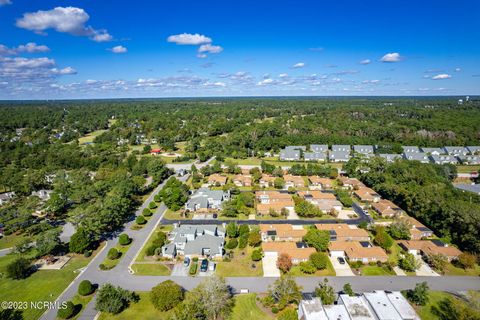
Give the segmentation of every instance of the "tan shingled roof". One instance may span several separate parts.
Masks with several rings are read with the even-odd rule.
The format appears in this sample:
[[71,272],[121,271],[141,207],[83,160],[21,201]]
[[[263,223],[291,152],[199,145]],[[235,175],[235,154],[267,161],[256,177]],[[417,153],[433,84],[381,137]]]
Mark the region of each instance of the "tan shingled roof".
[[335,231],[338,237],[369,237],[369,235],[367,231],[363,229],[359,228],[351,228],[349,225],[345,224],[315,224],[316,228],[319,230],[325,230],[329,231],[331,230]]
[[361,187],[353,192],[362,200],[369,201],[373,201],[374,197],[378,197],[379,196],[373,189],[366,187]]
[[296,243],[294,242],[262,242],[262,250],[265,252],[277,252],[279,255],[283,253],[289,255],[293,259],[309,259],[310,255],[316,252],[316,250],[310,247],[306,248],[297,248]]
[[438,246],[430,240],[403,240],[398,242],[398,244],[403,246],[408,250],[420,250],[427,254],[440,254],[449,257],[458,257],[462,252],[455,247],[451,246]]
[[213,174],[209,176],[208,181],[211,182],[218,183],[216,182],[223,184],[221,183],[225,184],[227,180],[227,178],[228,177],[217,174]]
[[302,238],[307,232],[307,230],[303,228],[296,228],[289,224],[261,224],[260,227],[261,232],[264,233],[274,230],[276,231],[278,237],[285,238],[290,238],[288,237],[297,238]]
[[336,200],[336,196],[332,193],[322,192],[318,190],[310,190],[308,191],[298,191],[297,193],[300,197],[304,198],[309,195],[314,199],[317,200],[323,199],[332,200]]
[[388,256],[382,248],[376,246],[370,247],[362,247],[358,241],[334,241],[329,243],[329,251],[344,251],[346,255],[350,258],[362,259],[363,258],[379,258],[379,260],[388,259]]
[[383,199],[378,202],[373,204],[372,207],[383,215],[390,215],[397,214],[401,209],[396,205],[392,202],[389,200]]
[[255,195],[258,200],[261,197],[259,196],[267,195],[271,202],[277,200],[277,201],[284,200],[290,200],[293,198],[292,197],[289,193],[276,191],[256,191]]
[[328,187],[332,186],[333,182],[334,181],[328,178],[324,178],[317,176],[309,176],[308,178],[311,183],[314,184],[320,184],[326,187]]

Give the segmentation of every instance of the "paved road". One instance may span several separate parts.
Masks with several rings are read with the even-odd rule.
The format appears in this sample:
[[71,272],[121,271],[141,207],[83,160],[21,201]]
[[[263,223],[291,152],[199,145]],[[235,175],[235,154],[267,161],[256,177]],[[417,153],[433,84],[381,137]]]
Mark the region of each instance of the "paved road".
[[0,252],[0,257],[2,257],[10,253],[11,251],[12,253],[13,247],[11,247],[9,248],[1,249]]

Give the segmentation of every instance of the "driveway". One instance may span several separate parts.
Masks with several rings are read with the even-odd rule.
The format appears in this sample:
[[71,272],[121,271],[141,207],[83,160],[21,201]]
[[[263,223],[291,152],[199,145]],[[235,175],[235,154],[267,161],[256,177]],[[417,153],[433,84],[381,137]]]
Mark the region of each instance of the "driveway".
[[173,268],[171,275],[174,276],[183,276],[185,277],[189,275],[189,267],[186,267],[182,264],[184,263],[176,263]]
[[333,257],[329,256],[329,258],[331,262],[336,273],[336,276],[355,276],[348,263],[346,261],[344,264],[340,264],[340,263],[335,256]]
[[263,276],[266,277],[280,277],[280,271],[277,266],[276,264],[277,264],[278,255],[277,253],[267,252],[263,258],[262,260],[263,270]]
[[420,262],[420,267],[417,271],[416,269],[416,275],[419,276],[441,276],[433,270],[431,268],[421,257],[416,257],[416,260]]

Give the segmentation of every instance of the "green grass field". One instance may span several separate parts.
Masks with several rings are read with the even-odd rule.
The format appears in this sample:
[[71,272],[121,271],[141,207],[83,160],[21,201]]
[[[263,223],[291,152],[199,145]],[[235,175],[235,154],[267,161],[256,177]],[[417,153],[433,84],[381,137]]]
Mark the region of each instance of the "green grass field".
[[145,259],[145,253],[147,249],[151,244],[156,237],[157,237],[157,233],[161,231],[165,233],[167,233],[173,229],[173,225],[160,225],[152,234],[151,236],[142,248],[135,261],[138,262],[149,261],[151,260]]
[[[82,255],[75,255],[61,270],[39,270],[27,278],[22,280],[13,280],[4,277],[0,278],[0,301],[54,301],[73,280],[78,274],[79,269],[86,266],[93,257],[86,258]],[[23,312],[24,319],[38,319],[45,310],[37,309],[28,309]],[[18,256],[11,254],[0,258],[0,273],[4,276],[6,266]]]
[[120,261],[131,246],[131,242],[129,245],[123,246],[119,244],[118,243],[115,247],[120,253],[120,257],[116,259],[112,260],[107,257],[105,257],[104,261],[101,263],[103,264],[109,269],[111,269],[115,267]]
[[480,169],[480,165],[458,165],[457,168],[457,172],[462,173],[478,172]]
[[78,139],[80,145],[87,143],[92,143],[95,138],[96,137],[107,131],[108,130],[96,130]]
[[392,270],[391,272],[381,267],[375,266],[365,265],[360,268],[361,270],[361,274],[365,276],[382,276],[395,275],[395,274]]
[[132,265],[132,268],[135,273],[135,275],[141,275],[162,276],[166,276],[170,275],[171,271],[169,268],[160,262],[153,262],[151,263],[136,263]]
[[235,304],[230,317],[229,320],[265,320],[274,319],[269,315],[267,314],[258,307],[256,301],[256,294],[243,294],[235,296]]
[[480,266],[475,264],[475,268],[469,269],[464,269],[456,266],[451,263],[448,263],[445,270],[445,275],[458,276],[480,276]]
[[[263,269],[261,261],[255,262],[251,261],[251,254],[254,249],[248,246],[247,248],[243,249],[237,248],[233,250],[234,254],[233,259],[229,262],[221,261],[217,262],[216,271],[216,275],[224,277],[240,277],[245,276],[254,277],[258,276],[259,277],[263,276]],[[252,268],[252,264],[255,264],[255,268]]]
[[12,234],[12,235],[5,236],[0,239],[0,249],[10,248],[15,246],[16,245],[25,238],[23,235]]
[[74,317],[70,318],[74,320],[79,318],[84,310],[86,306],[93,298],[93,294],[92,294],[88,296],[81,296],[77,294],[70,300],[78,309],[77,313]]

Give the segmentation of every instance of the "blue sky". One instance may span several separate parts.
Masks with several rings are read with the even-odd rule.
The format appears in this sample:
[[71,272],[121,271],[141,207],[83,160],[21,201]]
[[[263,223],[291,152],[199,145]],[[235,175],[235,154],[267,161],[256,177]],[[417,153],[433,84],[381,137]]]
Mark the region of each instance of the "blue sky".
[[239,1],[234,4],[224,1],[112,1],[108,0],[52,1],[0,0],[0,99],[90,98],[290,95],[447,95],[480,94],[480,29],[477,22],[480,2],[476,1],[304,1]]

